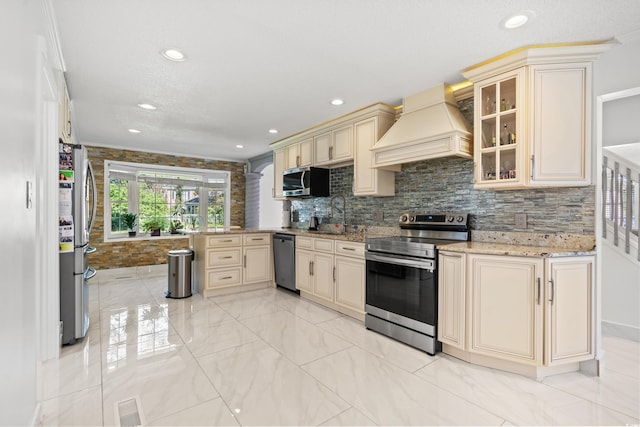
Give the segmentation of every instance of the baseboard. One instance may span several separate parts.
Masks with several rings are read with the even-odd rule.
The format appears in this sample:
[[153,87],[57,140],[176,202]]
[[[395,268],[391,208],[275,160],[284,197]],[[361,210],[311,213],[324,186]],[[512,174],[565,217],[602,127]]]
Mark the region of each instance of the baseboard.
[[637,342],[640,342],[640,327],[602,320],[601,324],[602,328],[602,334],[605,335],[614,336],[630,340]]

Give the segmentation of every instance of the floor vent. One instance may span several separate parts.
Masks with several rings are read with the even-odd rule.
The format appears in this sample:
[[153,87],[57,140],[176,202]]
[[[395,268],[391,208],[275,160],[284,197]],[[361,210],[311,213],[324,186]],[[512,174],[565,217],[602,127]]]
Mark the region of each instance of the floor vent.
[[124,427],[136,427],[145,425],[143,415],[140,411],[141,404],[138,396],[135,397],[120,401],[115,404],[115,418],[119,426]]

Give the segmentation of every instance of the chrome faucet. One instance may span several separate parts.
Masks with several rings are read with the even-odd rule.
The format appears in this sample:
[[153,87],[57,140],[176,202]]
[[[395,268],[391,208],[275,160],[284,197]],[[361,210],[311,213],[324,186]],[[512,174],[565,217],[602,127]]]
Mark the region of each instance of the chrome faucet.
[[[346,228],[346,200],[343,194],[336,194],[332,196],[331,197],[329,202],[330,212],[330,217],[333,218],[334,216],[334,209],[335,209],[339,212],[337,213],[342,213],[342,221],[341,225],[345,228]],[[342,210],[339,208],[334,206],[334,202],[336,198],[341,198],[343,202],[342,206]]]

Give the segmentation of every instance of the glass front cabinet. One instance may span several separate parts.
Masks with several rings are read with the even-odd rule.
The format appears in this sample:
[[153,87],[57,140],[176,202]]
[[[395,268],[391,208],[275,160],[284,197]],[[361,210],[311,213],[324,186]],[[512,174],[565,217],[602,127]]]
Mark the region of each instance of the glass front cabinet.
[[592,61],[611,46],[604,43],[590,45],[573,45],[549,47],[537,47],[515,51],[467,69],[461,73],[474,84],[474,187],[482,189],[510,189],[530,187],[561,186],[583,186],[591,184],[591,166],[590,162],[591,142],[591,77]]
[[479,102],[479,106],[475,110],[475,127],[474,134],[480,136],[480,142],[475,144],[475,182],[477,187],[492,186],[498,182],[502,185],[522,185],[521,178],[524,173],[524,163],[526,159],[519,138],[522,134],[524,129],[522,107],[524,100],[523,80],[525,72],[521,69],[514,72],[505,73],[483,82],[475,87],[475,102]]

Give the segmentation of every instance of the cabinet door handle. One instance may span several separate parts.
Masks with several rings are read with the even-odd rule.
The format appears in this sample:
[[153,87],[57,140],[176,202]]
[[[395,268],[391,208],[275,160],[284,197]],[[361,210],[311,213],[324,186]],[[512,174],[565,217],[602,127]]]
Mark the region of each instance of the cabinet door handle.
[[298,166],[299,168],[300,164],[300,156],[296,156],[296,166]]
[[314,273],[314,263],[312,260],[310,263],[310,273],[313,277]]
[[537,305],[540,305],[541,287],[541,279],[539,278],[537,278]]
[[227,242],[231,242],[234,240],[228,239],[227,240],[223,240],[221,241],[226,243]]
[[354,251],[357,249],[348,247],[344,247],[341,249],[350,251]]
[[245,254],[243,257],[243,267],[246,268],[247,264],[247,257]]
[[265,239],[263,238],[253,238],[250,240],[257,241],[262,241]]
[[336,280],[336,269],[334,265],[333,270],[333,282],[337,281]]
[[221,257],[221,259],[230,259],[233,257],[231,256],[223,256],[225,257]]
[[531,168],[530,179],[533,180],[534,178],[534,171],[535,159],[534,155],[531,155],[530,160],[531,164]]
[[553,305],[555,294],[554,284],[553,279],[550,279],[549,282],[551,286],[550,289],[550,297],[549,302]]
[[333,157],[333,148],[331,145],[329,148],[329,159],[332,159]]
[[227,280],[232,279],[232,276],[224,276],[226,277],[221,277],[220,280]]

